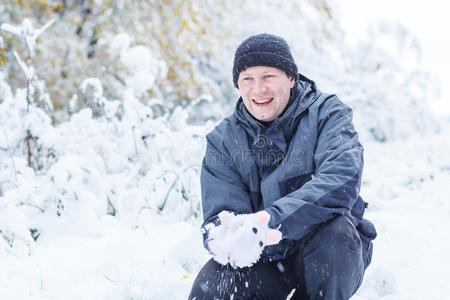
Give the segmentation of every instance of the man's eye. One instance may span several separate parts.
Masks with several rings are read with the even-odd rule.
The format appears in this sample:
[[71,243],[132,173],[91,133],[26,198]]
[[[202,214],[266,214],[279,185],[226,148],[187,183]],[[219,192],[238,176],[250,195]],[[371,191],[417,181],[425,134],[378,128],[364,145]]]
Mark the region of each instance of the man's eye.
[[243,78],[241,79],[243,80],[247,80],[245,81],[251,80],[251,77],[245,77]]
[[274,75],[268,74],[267,74],[263,77],[267,78],[271,78],[275,76]]

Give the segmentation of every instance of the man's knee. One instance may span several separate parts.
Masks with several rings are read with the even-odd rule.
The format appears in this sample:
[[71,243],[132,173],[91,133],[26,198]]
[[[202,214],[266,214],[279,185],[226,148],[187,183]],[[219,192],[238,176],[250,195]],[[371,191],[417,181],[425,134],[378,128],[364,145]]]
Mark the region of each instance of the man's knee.
[[322,225],[314,236],[304,249],[303,258],[306,284],[309,295],[315,295],[320,292],[344,295],[348,299],[356,290],[360,285],[364,271],[364,265],[362,255],[361,241],[359,235],[354,226],[348,218],[344,216],[340,216]]
[[193,285],[189,299],[195,300],[226,299],[232,298],[235,299],[268,299],[272,300],[285,299],[295,286],[295,283],[290,281],[290,275],[283,267],[281,271],[277,263],[269,263],[260,261],[250,267],[238,269],[233,269],[230,265],[223,266],[210,259],[200,271]]
[[252,287],[250,284],[254,282],[250,277],[254,275],[250,268],[235,269],[228,265],[223,266],[212,259],[210,259],[199,272],[194,282],[188,299],[197,300],[224,299],[228,299],[233,295],[235,299],[240,299],[240,297],[247,300],[246,296],[252,292]]
[[200,271],[197,276],[194,282],[188,300],[202,300],[213,299],[216,293],[214,289],[214,285],[213,281],[215,281],[216,274],[220,272],[220,265],[211,259],[204,266]]
[[324,224],[319,228],[317,233],[312,240],[317,240],[324,250],[328,250],[332,254],[340,255],[343,252],[351,251],[355,252],[362,253],[361,240],[359,235],[356,229],[353,224],[348,217],[344,216],[339,216]]
[[363,262],[361,242],[359,235],[354,226],[348,218],[344,216],[339,216],[323,224],[318,231],[304,249],[303,257],[305,269],[312,273],[305,276],[317,276],[326,280],[331,277],[337,275],[348,275],[358,273],[362,270]]

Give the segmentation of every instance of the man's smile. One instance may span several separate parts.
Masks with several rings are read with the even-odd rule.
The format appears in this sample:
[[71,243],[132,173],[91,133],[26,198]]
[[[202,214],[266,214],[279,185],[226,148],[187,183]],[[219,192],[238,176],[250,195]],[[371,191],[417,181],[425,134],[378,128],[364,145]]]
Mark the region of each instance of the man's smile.
[[272,101],[273,99],[273,97],[269,98],[261,99],[252,99],[253,102],[259,105],[264,104],[266,104]]

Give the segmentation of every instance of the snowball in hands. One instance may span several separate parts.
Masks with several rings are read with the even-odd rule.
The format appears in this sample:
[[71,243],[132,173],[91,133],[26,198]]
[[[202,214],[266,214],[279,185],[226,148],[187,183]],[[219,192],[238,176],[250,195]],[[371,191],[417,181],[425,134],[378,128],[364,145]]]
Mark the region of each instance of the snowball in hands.
[[236,215],[233,212],[223,211],[219,215],[220,225],[216,226],[209,224],[206,229],[209,231],[208,247],[213,254],[216,261],[224,265],[228,263],[234,267],[247,267],[257,262],[265,246],[277,244],[281,239],[282,235],[280,231],[268,228],[268,224],[270,216],[267,212],[261,211],[257,213]]

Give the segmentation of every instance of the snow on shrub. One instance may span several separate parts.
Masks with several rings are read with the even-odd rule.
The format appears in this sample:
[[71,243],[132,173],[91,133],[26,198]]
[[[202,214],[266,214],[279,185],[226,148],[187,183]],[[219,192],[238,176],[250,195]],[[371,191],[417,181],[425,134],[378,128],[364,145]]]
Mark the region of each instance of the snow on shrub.
[[[290,45],[300,73],[313,80],[323,92],[337,94],[340,99],[354,109],[354,122],[362,140],[367,141],[384,142],[404,139],[418,134],[427,135],[438,133],[440,126],[427,101],[437,96],[437,80],[422,67],[420,58],[422,54],[419,42],[407,28],[395,22],[368,23],[366,35],[356,40],[349,40],[340,23],[340,4],[335,1],[313,1],[309,3],[298,0],[280,2],[275,0],[269,0],[262,6],[253,1],[246,1],[240,12],[247,25],[239,33],[240,40],[256,32],[267,32],[284,37]],[[323,6],[315,10],[314,5]],[[276,10],[279,14],[272,14]]]
[[[204,149],[204,136],[213,125],[196,126],[187,124],[188,114],[181,106],[158,118],[154,118],[151,108],[138,101],[131,90],[125,91],[120,107],[102,96],[100,79],[91,78],[84,81],[81,88],[86,92],[91,88],[91,97],[102,100],[99,106],[104,108],[111,104],[111,111],[94,114],[92,108],[85,108],[73,114],[68,121],[55,126],[43,110],[33,105],[27,110],[26,92],[17,89],[15,96],[6,98],[0,105],[0,122],[3,126],[0,135],[0,184],[2,211],[9,216],[0,218],[1,235],[9,247],[22,243],[29,253],[32,249],[33,235],[39,237],[39,214],[51,214],[61,218],[79,216],[78,225],[86,228],[108,213],[132,228],[143,225],[152,215],[164,215],[181,221],[200,217],[199,169]],[[34,168],[27,166],[27,148],[24,141],[28,127],[35,143],[31,157]]]

